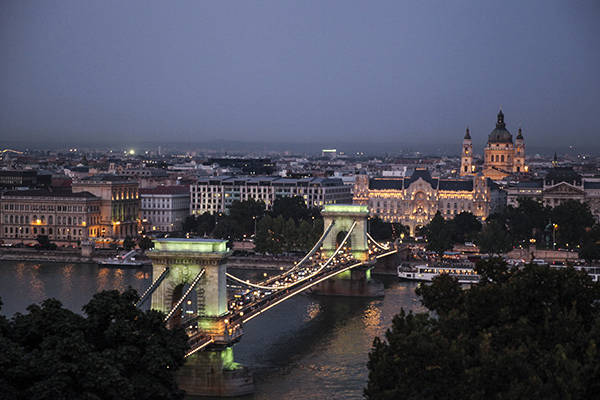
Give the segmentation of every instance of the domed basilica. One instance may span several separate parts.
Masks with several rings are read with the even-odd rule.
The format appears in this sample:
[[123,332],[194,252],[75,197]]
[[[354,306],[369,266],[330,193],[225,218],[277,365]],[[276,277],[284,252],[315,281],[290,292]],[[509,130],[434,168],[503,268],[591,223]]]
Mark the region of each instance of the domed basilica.
[[[496,128],[489,134],[487,144],[484,150],[484,160],[481,172],[484,176],[493,180],[500,180],[511,174],[528,172],[528,168],[525,164],[525,146],[521,128],[519,128],[516,139],[513,144],[513,138],[511,133],[507,130],[502,110],[500,110],[497,116]],[[468,127],[463,140],[460,174],[462,176],[474,175],[478,172],[473,162],[472,141]]]

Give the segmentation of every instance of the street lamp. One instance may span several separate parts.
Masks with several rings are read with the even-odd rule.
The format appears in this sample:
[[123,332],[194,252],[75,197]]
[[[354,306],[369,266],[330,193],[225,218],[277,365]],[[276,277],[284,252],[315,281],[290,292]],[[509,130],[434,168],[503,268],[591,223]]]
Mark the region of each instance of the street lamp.
[[556,231],[558,227],[559,226],[555,223],[551,226],[553,226],[553,250],[555,250],[556,242]]

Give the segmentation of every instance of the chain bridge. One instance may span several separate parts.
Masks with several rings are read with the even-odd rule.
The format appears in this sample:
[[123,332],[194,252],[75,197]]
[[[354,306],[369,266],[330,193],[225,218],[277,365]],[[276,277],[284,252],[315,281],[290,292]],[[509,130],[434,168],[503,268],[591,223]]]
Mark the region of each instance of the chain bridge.
[[[288,269],[259,282],[250,282],[227,272],[227,258],[230,254],[224,240],[204,239],[159,239],[155,241],[155,247],[149,254],[153,263],[153,283],[141,296],[136,306],[141,306],[150,299],[151,308],[165,312],[165,321],[170,327],[183,326],[189,337],[189,349],[186,355],[187,361],[178,376],[179,385],[190,395],[231,396],[247,394],[253,391],[252,375],[248,370],[233,361],[233,345],[242,338],[245,323],[292,297],[307,291],[324,294],[369,296],[382,295],[382,288],[370,279],[370,272],[377,259],[395,254],[397,250],[388,245],[377,243],[367,232],[368,207],[359,205],[326,205],[323,211],[324,232],[308,253]],[[232,296],[228,297],[228,287]]]

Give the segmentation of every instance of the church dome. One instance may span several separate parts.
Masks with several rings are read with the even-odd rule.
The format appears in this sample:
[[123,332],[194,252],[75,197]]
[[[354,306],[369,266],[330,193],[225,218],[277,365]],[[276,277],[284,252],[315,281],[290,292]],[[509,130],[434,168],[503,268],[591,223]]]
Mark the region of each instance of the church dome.
[[510,132],[506,128],[504,121],[504,115],[501,109],[498,114],[497,119],[496,127],[489,135],[488,139],[488,143],[513,143],[512,136]]

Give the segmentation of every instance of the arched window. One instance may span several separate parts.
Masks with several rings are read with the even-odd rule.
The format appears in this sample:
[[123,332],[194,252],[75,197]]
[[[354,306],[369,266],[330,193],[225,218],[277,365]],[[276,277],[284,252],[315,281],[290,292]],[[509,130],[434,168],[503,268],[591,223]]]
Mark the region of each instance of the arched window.
[[504,155],[501,155],[501,162],[504,162],[505,160],[505,159]]
[[68,217],[68,225],[71,225],[72,224],[72,220],[71,217]]

